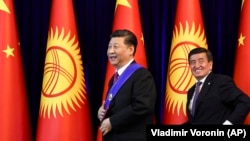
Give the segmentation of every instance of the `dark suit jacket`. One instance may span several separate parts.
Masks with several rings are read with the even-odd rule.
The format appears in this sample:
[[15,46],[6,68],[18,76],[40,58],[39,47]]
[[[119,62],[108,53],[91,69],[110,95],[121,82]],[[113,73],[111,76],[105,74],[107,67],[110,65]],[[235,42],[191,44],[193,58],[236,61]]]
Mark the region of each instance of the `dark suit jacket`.
[[188,90],[187,99],[187,113],[190,124],[218,124],[222,125],[225,120],[229,120],[232,124],[242,124],[250,110],[250,101],[249,97],[240,90],[236,86],[232,78],[227,76],[218,74],[210,73],[206,79],[201,90],[200,91],[199,96],[197,100],[195,113],[194,118],[190,113],[188,107],[191,99],[194,93],[195,85]]
[[[104,141],[140,141],[138,140],[145,141],[146,139],[146,125],[153,124],[154,111],[156,96],[156,90],[154,80],[152,76],[148,70],[144,68],[140,68],[135,71],[119,90],[117,94],[111,102],[107,113],[106,114],[105,118],[109,117],[112,126],[112,130],[107,134],[103,138]],[[109,83],[109,88],[112,86],[113,76]]]

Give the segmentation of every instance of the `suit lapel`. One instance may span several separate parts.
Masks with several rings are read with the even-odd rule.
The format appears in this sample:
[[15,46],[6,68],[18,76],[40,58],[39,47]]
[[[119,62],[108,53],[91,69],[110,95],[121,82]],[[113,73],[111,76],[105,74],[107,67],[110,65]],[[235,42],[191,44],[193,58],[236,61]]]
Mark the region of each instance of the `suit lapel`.
[[212,83],[212,78],[213,76],[212,71],[207,77],[203,85],[202,86],[201,90],[200,91],[199,96],[196,102],[198,102],[196,104],[198,108],[199,106],[197,105],[199,105],[201,101],[206,95],[208,91],[211,87]]

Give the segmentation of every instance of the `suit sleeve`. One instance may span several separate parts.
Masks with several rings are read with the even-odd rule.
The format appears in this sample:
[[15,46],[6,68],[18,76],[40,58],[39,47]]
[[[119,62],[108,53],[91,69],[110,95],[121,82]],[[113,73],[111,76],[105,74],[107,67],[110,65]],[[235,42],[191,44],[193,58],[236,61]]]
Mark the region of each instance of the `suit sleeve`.
[[227,79],[225,79],[225,84],[224,82],[220,89],[223,100],[225,103],[226,104],[232,108],[233,108],[233,110],[231,114],[228,118],[227,120],[228,120],[234,124],[242,124],[244,121],[246,117],[249,112],[250,108],[250,98],[237,87],[234,82],[231,78],[227,77]]

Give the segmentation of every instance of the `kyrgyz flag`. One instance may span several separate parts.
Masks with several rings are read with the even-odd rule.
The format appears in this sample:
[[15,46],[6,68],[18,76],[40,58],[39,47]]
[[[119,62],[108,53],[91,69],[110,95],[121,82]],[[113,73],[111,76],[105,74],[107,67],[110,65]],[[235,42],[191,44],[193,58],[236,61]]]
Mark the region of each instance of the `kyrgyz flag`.
[[[250,22],[249,18],[250,12],[250,1],[248,0],[243,0],[242,3],[241,15],[240,19],[240,23],[238,39],[238,45],[236,51],[236,56],[234,74],[234,79],[236,84],[242,91],[250,96],[250,88],[249,90],[250,82],[250,72],[249,74],[250,68],[250,61],[249,63],[250,57]],[[245,124],[250,124],[250,115],[249,113],[245,121]]]
[[[139,11],[138,0],[117,0],[116,2],[114,18],[112,31],[114,31],[118,29],[127,29],[131,31],[136,35],[138,42],[135,57],[136,62],[147,68],[147,62],[144,44],[143,32],[142,31],[140,14]],[[103,97],[103,101],[105,100],[107,91],[108,91],[108,83],[115,71],[114,67],[108,62],[107,63],[106,76],[104,86]],[[97,140],[100,141],[102,140],[101,137],[102,136],[100,130],[98,130]]]
[[186,109],[187,95],[186,95],[189,88],[195,83],[195,79],[192,75],[191,71],[188,64],[188,54],[191,49],[198,47],[203,47],[207,48],[205,33],[200,5],[200,0],[177,0],[177,6],[175,20],[175,25],[174,25],[172,41],[169,58],[168,70],[167,74],[166,87],[165,100],[163,118],[163,124],[181,124],[187,121]]
[[13,0],[0,0],[0,141],[30,141],[31,139],[30,120],[29,115],[24,76],[20,46],[16,24],[15,13],[13,4]]
[[48,33],[46,56],[44,67],[43,82],[42,86],[40,108],[36,141],[93,141],[92,128],[88,99],[85,82],[84,69],[82,63],[82,59],[75,20],[73,5],[72,0],[53,0],[52,3],[50,22]]

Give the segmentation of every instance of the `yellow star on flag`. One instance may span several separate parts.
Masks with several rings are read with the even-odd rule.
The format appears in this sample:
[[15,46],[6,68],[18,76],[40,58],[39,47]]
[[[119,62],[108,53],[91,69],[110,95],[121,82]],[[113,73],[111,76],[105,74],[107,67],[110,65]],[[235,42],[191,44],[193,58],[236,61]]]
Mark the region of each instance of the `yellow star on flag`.
[[242,0],[241,8],[241,10],[244,4],[245,0]]
[[241,35],[243,34],[241,33],[239,38],[238,41],[238,46],[243,45],[244,45],[244,42],[245,36]]
[[14,48],[10,48],[10,46],[8,44],[7,47],[4,51],[3,49],[3,52],[6,53],[6,57],[8,58],[10,56],[14,56]]
[[117,6],[120,5],[121,5],[131,8],[131,6],[129,2],[127,1],[129,0],[117,0],[115,9],[117,9]]
[[0,10],[4,11],[8,13],[10,13],[10,10],[9,9],[3,0],[0,0]]
[[143,43],[144,45],[144,39],[143,32],[140,39],[141,39]]

